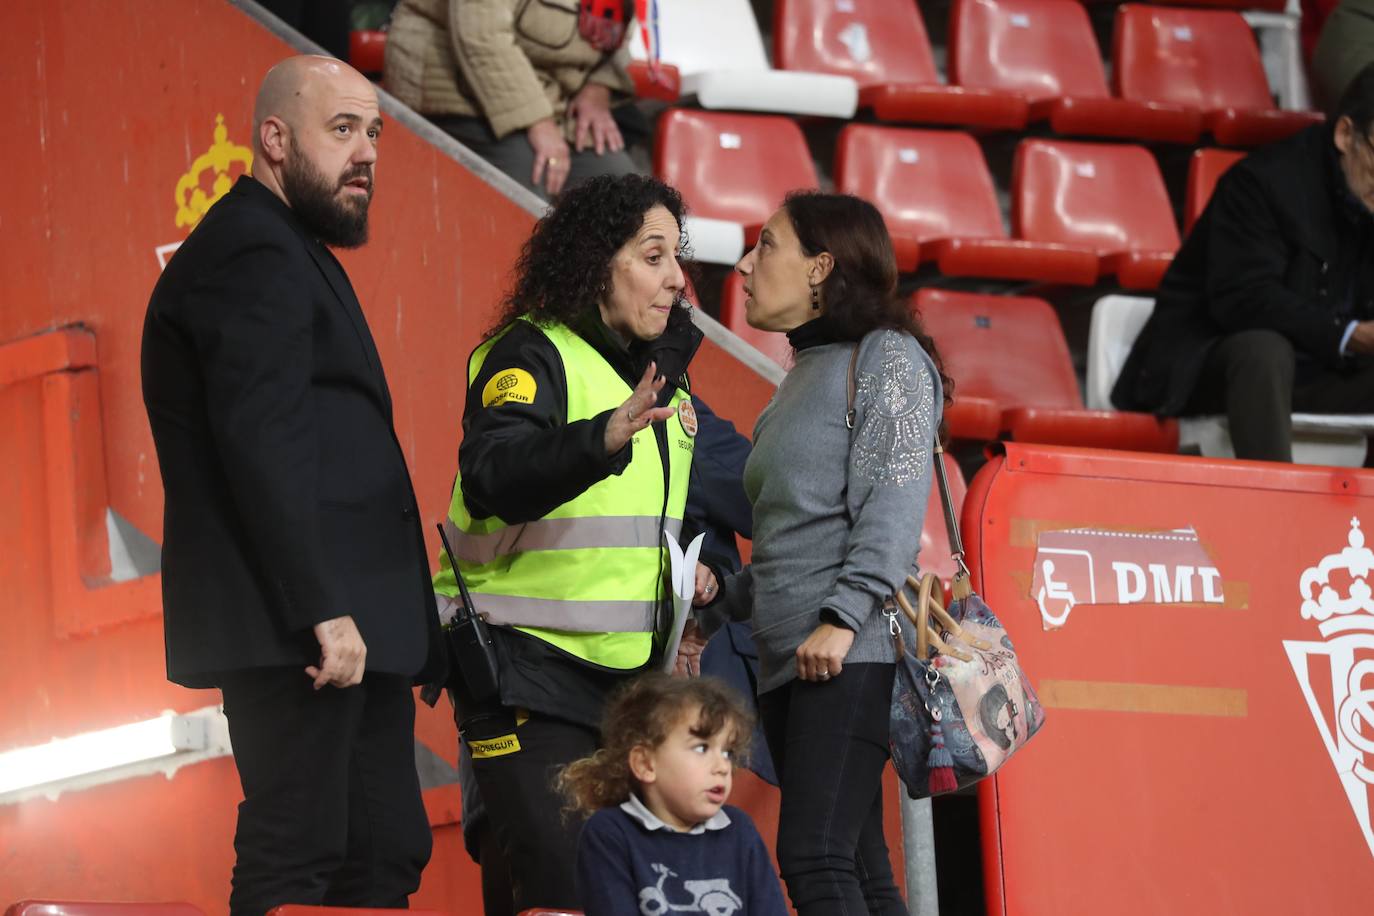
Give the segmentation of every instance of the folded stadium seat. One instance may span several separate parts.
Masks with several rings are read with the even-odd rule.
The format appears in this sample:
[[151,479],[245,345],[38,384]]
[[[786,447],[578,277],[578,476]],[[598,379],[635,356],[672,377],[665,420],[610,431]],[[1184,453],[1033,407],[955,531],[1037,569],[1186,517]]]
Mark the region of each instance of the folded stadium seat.
[[987,398],[1001,406],[1001,431],[1012,440],[1038,443],[1173,453],[1178,446],[1178,424],[1171,420],[1161,421],[1148,414],[1084,408],[1064,333],[1051,306],[1041,299],[962,293],[927,288],[918,291],[914,299],[925,327],[939,348],[947,373],[954,379],[956,403],[965,396]]
[[[1111,408],[1110,395],[1131,348],[1154,308],[1154,298],[1110,294],[1096,301],[1091,314],[1087,357],[1086,396],[1089,408]],[[1329,466],[1361,467],[1365,461],[1369,436],[1374,433],[1374,415],[1296,414],[1292,415],[1294,463]],[[1224,416],[1185,417],[1177,421],[1181,446],[1209,457],[1234,458],[1227,421]]]
[[759,330],[748,325],[745,314],[746,295],[743,286],[743,278],[737,273],[732,272],[725,280],[722,290],[720,313],[720,321],[726,327],[784,369],[791,369],[793,362],[793,350],[785,333]]
[[[1175,5],[1191,7],[1206,7],[1230,9],[1247,11],[1258,10],[1281,13],[1285,11],[1288,5],[1287,0],[1157,0],[1164,5]],[[1337,4],[1333,2],[1329,5],[1333,8]],[[1303,17],[1308,15],[1304,7]]]
[[1250,27],[1239,13],[1228,10],[1202,10],[1128,4],[1120,7],[1115,21],[1113,78],[1118,96],[1135,101],[1173,103],[1201,110],[1206,128],[1221,146],[1255,146],[1281,139],[1324,119],[1318,112],[1280,110],[1275,108],[1258,47]]
[[1030,139],[1019,144],[1014,162],[1012,219],[1014,236],[1032,241],[1056,243],[1099,254],[1101,274],[1115,274],[1124,289],[1155,289],[1179,246],[1179,237],[1163,180],[1153,156],[1141,146]]
[[[688,226],[693,249],[697,249],[703,220],[713,220],[718,225],[742,228],[743,245],[753,245],[764,222],[779,207],[787,191],[818,187],[819,181],[806,141],[794,120],[779,116],[736,114],[671,108],[662,113],[655,133],[654,174],[679,190],[696,220]],[[735,263],[742,250],[732,259],[714,259],[714,263]]]
[[949,66],[951,81],[965,88],[1020,93],[1028,98],[1030,121],[1048,120],[1053,131],[1062,134],[1132,138],[1194,144],[1202,132],[1202,113],[1180,105],[1111,98],[1100,53],[1087,13],[1077,0],[956,0],[950,21]]
[[1100,261],[1095,252],[1011,239],[1007,237],[993,183],[979,145],[968,133],[909,129],[853,124],[841,131],[835,159],[835,182],[837,190],[869,199],[881,210],[893,238],[899,269],[910,272],[921,258],[935,262],[943,274],[1083,285],[1096,283]]
[[[660,61],[673,65],[679,73],[682,96],[694,96],[701,107],[851,118],[857,109],[858,87],[853,79],[843,75],[775,70],[770,66],[750,0],[657,0],[657,25],[650,30],[656,37]],[[634,27],[630,42],[631,57],[644,62],[649,57],[641,28]]]
[[387,33],[379,29],[354,30],[349,33],[349,63],[358,71],[373,78],[380,78],[382,73]]
[[815,71],[852,77],[859,85],[859,104],[884,121],[961,125],[994,129],[1021,129],[1026,125],[1027,103],[1022,94],[941,84],[920,11],[912,0],[876,3],[869,0],[774,0],[774,44],[777,67],[789,71]]
[[1185,234],[1190,233],[1195,222],[1205,208],[1218,180],[1231,166],[1244,157],[1244,153],[1214,148],[1204,148],[1194,152],[1190,159],[1185,198]]
[[291,904],[282,904],[268,910],[266,916],[450,916],[446,912],[437,910],[377,908],[361,908]]
[[21,900],[10,905],[5,912],[5,916],[205,916],[204,911],[192,904],[181,902],[113,902],[44,900]]
[[645,60],[632,60],[627,69],[634,84],[636,97],[669,102],[676,102],[682,95],[681,73],[676,66],[661,62],[655,67]]

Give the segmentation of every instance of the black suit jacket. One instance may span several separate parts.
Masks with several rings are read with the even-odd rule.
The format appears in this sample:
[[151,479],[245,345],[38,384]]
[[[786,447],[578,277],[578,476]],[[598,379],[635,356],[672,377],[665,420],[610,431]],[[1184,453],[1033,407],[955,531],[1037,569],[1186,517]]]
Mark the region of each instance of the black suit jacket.
[[1368,291],[1367,215],[1349,195],[1332,144],[1332,126],[1318,124],[1293,137],[1252,153],[1221,177],[1208,204],[1162,280],[1154,312],[1133,347],[1111,396],[1118,408],[1180,415],[1198,380],[1211,345],[1225,335],[1251,329],[1271,329],[1291,340],[1298,355],[1299,382],[1305,374],[1341,368],[1340,342],[1348,321],[1372,314],[1362,291]]
[[151,297],[144,325],[142,356],[143,393],[161,468],[165,497],[162,573],[168,677],[189,687],[214,686],[219,672],[262,666],[305,666],[320,657],[312,626],[340,615],[352,615],[367,645],[366,670],[418,677],[441,677],[443,658],[417,505],[402,451],[393,431],[390,397],[376,348],[345,272],[330,252],[306,233],[288,206],[260,183],[245,176],[204,218],[168,264]]

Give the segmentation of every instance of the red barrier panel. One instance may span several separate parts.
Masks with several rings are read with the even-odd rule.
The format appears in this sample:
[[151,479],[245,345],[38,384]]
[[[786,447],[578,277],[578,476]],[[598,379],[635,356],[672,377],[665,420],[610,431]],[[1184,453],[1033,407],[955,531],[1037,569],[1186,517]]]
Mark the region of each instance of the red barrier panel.
[[[1374,553],[1363,547],[1363,531],[1374,526],[1374,474],[1361,471],[1011,445],[972,481],[962,517],[975,580],[1008,627],[1048,714],[1044,730],[980,792],[988,913],[1018,916],[1201,914],[1340,914],[1369,912],[1374,895],[1374,838],[1370,826],[1374,725],[1374,606],[1367,577],[1374,571]],[[1169,568],[1170,540],[1187,541],[1189,526],[1220,575],[1221,602],[1089,604],[1090,563],[1106,561],[1132,599],[1146,586],[1127,567],[1161,566],[1156,585],[1190,581],[1191,567]],[[1042,532],[1080,528],[1112,533],[1134,545],[1131,563],[1120,550],[1091,548],[1109,535],[1085,536],[1082,556],[1057,555],[1060,600],[1074,578],[1079,584],[1071,616],[1049,606],[1047,617],[1065,617],[1062,628],[1046,630],[1030,589]]]

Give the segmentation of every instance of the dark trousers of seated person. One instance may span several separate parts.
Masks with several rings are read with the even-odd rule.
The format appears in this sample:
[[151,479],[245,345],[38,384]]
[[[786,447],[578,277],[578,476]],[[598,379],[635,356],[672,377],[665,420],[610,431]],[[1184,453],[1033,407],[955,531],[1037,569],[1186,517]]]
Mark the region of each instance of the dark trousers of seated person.
[[[484,119],[474,117],[436,116],[431,119],[438,127],[535,194],[545,199],[549,196],[544,186],[533,184],[534,152],[524,130],[516,130],[498,140]],[[608,150],[599,155],[591,148],[579,152],[572,148],[568,177],[564,188],[569,189],[595,176],[632,174],[638,171],[628,152]]]
[[821,683],[797,680],[759,696],[759,708],[768,746],[780,779],[781,801],[776,849],[781,873],[798,916],[862,916],[866,914],[906,916],[907,909],[895,884],[883,830],[882,775],[888,759],[889,711],[895,668],[894,664],[846,664],[839,675]]
[[[558,792],[555,781],[558,771],[573,761],[593,754],[599,745],[596,730],[533,711],[526,713],[497,705],[479,715],[460,699],[454,713],[469,749],[473,752],[473,769],[485,810],[485,824],[480,843],[484,912],[489,916],[521,912],[533,908],[575,910],[580,908],[576,884],[577,841],[585,818],[565,813],[568,800]],[[498,896],[509,892],[509,900]]]
[[1213,345],[1185,410],[1185,416],[1224,413],[1227,417],[1236,458],[1282,462],[1292,462],[1292,412],[1312,413],[1374,413],[1374,365],[1366,364],[1340,371],[1324,370],[1305,372],[1299,380],[1294,346],[1283,335],[1269,330],[1248,330],[1225,337]]
[[236,763],[245,798],[239,807],[230,908],[232,916],[259,916],[279,904],[405,908],[431,855],[432,837],[421,797],[414,752],[414,700],[408,677],[368,673],[361,684],[347,688],[326,687],[316,691],[302,668],[253,668],[221,675],[221,690]]

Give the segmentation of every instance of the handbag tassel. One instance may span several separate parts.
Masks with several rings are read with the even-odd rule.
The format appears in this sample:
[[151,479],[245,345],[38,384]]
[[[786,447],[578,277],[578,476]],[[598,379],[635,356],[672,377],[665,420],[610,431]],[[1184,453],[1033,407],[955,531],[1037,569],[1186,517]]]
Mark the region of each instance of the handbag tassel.
[[935,718],[932,722],[929,733],[931,741],[931,748],[927,761],[929,776],[929,788],[932,795],[955,791],[958,787],[953,767],[954,763],[952,756],[945,746],[942,727],[939,720]]

